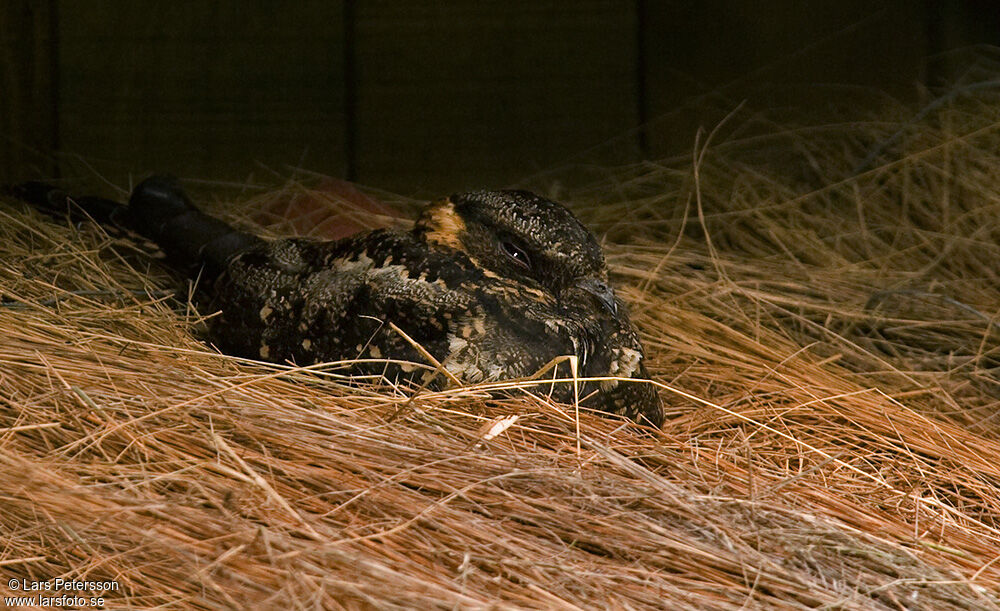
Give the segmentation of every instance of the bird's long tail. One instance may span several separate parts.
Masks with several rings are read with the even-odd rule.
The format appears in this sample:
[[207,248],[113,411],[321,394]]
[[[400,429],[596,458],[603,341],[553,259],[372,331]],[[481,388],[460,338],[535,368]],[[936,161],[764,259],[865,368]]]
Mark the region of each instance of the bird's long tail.
[[89,218],[102,224],[134,232],[158,245],[173,264],[194,275],[200,274],[207,280],[218,275],[233,256],[261,242],[257,236],[238,230],[228,224],[197,209],[174,178],[165,176],[151,176],[136,186],[126,204],[99,197],[74,197],[53,186],[38,182],[23,183],[9,189],[12,195],[49,213],[58,214],[69,213],[72,219]]

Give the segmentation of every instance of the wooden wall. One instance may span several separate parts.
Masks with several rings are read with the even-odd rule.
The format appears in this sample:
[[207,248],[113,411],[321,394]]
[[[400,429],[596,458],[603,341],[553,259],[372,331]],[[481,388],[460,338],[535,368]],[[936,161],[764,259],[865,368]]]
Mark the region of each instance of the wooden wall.
[[328,173],[342,175],[345,169],[343,14],[336,3],[316,2],[286,3],[213,2],[201,0],[171,0],[167,2],[59,2],[59,126],[61,150],[126,162],[133,171],[141,172],[163,168],[181,175],[235,178],[252,170],[257,163],[277,168],[302,161]]
[[50,176],[57,168],[47,153],[58,149],[58,102],[56,83],[58,71],[55,34],[58,25],[53,1],[11,0],[0,4],[0,181],[18,180],[34,176]]
[[[80,0],[4,0],[0,5],[0,181],[55,175],[81,159],[118,184],[153,171],[217,180],[243,180],[296,166],[408,194],[431,195],[466,188],[507,185],[590,150],[585,159],[605,164],[689,150],[694,130],[744,100],[752,106],[822,115],[832,103],[868,105],[884,93],[906,100],[914,100],[920,84],[946,75],[928,57],[944,49],[976,42],[1000,43],[1000,12],[990,0],[945,2],[893,0],[743,0],[692,2],[643,0],[299,0],[295,2]],[[834,94],[817,83],[845,84]]]

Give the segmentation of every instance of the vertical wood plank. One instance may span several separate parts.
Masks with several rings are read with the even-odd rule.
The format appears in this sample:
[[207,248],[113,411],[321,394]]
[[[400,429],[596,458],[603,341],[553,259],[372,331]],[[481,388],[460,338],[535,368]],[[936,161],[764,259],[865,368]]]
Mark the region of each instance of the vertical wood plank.
[[647,113],[650,117],[649,144],[653,157],[690,151],[699,125],[710,129],[744,99],[749,109],[784,109],[786,119],[830,120],[845,119],[865,108],[876,108],[893,96],[905,101],[915,100],[927,53],[923,4],[904,0],[873,3],[867,0],[772,0],[768,2],[711,0],[703,2],[679,3],[646,2],[643,18],[646,62]]
[[61,123],[62,147],[98,163],[103,159],[119,162],[102,166],[136,173],[169,171],[183,176],[241,180],[251,173],[267,173],[259,164],[284,171],[286,165],[297,165],[338,176],[344,169],[342,3],[316,0],[293,3],[249,3],[232,0],[216,2],[181,0],[154,3],[113,0],[90,2],[60,1]]
[[[583,0],[571,3],[524,0],[494,1],[454,0],[449,2],[370,0],[357,3],[358,179],[399,191],[432,195],[463,189],[505,186],[628,131],[637,121],[635,70],[637,25],[634,3],[617,0]],[[637,154],[634,138],[628,138],[620,157],[633,158]]]
[[55,164],[50,155],[58,143],[56,111],[56,77],[55,0],[6,0],[0,3],[0,105],[0,182],[11,182],[44,176],[54,176],[56,172]]

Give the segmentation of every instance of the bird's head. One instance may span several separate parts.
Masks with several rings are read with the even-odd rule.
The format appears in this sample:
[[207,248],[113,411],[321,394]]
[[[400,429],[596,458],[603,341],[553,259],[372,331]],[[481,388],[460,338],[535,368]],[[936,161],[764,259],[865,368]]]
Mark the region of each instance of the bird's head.
[[431,245],[461,250],[475,263],[489,273],[539,287],[563,302],[594,300],[616,316],[618,308],[618,302],[608,281],[607,269],[601,248],[595,237],[567,208],[525,190],[463,192],[429,204],[419,218],[414,231]]

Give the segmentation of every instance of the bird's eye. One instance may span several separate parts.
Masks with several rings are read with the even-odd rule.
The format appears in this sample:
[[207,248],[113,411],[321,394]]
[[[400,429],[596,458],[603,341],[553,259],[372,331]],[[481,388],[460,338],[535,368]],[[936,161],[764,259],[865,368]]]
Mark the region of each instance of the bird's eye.
[[502,241],[501,245],[503,252],[511,259],[520,265],[527,269],[530,269],[531,264],[528,256],[525,251],[510,241]]

